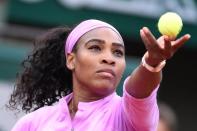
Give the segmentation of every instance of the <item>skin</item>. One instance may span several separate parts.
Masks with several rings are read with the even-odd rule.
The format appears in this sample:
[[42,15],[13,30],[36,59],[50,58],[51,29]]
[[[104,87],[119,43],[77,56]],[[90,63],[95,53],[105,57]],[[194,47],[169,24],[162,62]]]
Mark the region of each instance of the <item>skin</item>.
[[[73,81],[74,107],[75,113],[77,110],[77,106],[79,102],[88,102],[98,100],[109,95],[114,92],[121,78],[126,66],[125,59],[125,53],[124,44],[121,38],[114,31],[109,28],[98,28],[88,32],[82,36],[77,44],[77,49],[76,53],[71,53],[67,55],[67,67],[72,70],[73,74]],[[72,109],[72,102],[70,106]],[[74,112],[71,116],[74,116]]]
[[[161,36],[160,38],[156,39],[147,27],[143,27],[140,31],[140,35],[145,46],[147,50],[145,54],[145,60],[147,64],[154,67],[155,66],[159,65],[163,60],[167,60],[171,58],[177,50],[181,47],[190,39],[190,35],[188,34],[185,35],[176,40],[172,40],[167,36]],[[126,89],[130,95],[131,95],[137,98],[143,98],[148,97],[157,86],[160,82],[162,78],[162,71],[158,72],[151,72],[149,71],[144,67],[140,64],[132,73],[126,85]]]
[[[67,54],[67,66],[73,73],[73,93],[74,95],[72,100],[69,104],[69,109],[74,109],[74,112],[71,112],[71,117],[72,119],[77,111],[78,103],[81,102],[88,102],[98,100],[104,97],[109,95],[114,92],[120,80],[122,75],[125,68],[125,56],[119,57],[122,51],[124,55],[124,47],[122,39],[112,30],[108,28],[98,28],[88,32],[81,37],[77,45],[77,49],[76,53]],[[176,40],[171,40],[166,36],[162,36],[157,39],[155,38],[147,27],[143,27],[140,31],[140,35],[145,46],[147,50],[145,54],[145,59],[146,63],[153,67],[158,65],[164,60],[170,59],[173,55],[185,42],[189,40],[190,36],[187,34]],[[137,98],[143,98],[148,97],[157,86],[160,82],[162,78],[162,72],[153,73],[149,71],[144,67],[140,64],[132,73],[129,78],[126,84],[126,89],[129,94]],[[113,71],[115,75],[113,76],[109,73],[105,72],[99,73],[96,72],[101,69],[109,69]],[[91,46],[96,44],[99,48],[93,46],[93,49]]]
[[170,131],[170,130],[166,122],[162,120],[159,120],[159,125],[158,123],[157,131]]

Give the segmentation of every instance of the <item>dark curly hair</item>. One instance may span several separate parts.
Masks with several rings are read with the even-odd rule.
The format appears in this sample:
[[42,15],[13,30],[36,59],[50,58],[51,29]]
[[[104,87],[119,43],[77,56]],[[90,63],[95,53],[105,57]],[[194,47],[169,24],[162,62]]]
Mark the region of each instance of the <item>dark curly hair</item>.
[[[34,49],[30,55],[22,62],[23,69],[22,73],[19,73],[13,92],[9,101],[9,109],[18,109],[18,105],[22,105],[22,111],[29,112],[34,111],[46,105],[51,105],[56,102],[61,98],[66,95],[72,92],[72,73],[66,66],[66,60],[64,48],[64,44],[66,39],[68,35],[71,30],[72,29],[64,27],[55,28],[50,30],[45,34],[38,38],[34,43]],[[75,51],[75,46],[74,49]]]

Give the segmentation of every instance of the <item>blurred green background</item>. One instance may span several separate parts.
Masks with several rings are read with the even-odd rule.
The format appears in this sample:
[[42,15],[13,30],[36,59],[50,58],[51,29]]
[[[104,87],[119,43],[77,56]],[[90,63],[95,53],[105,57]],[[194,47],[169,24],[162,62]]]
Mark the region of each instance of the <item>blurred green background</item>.
[[[117,0],[106,0],[102,1],[96,0],[74,0],[76,1],[68,0],[10,0],[8,1],[4,0],[0,2],[0,48],[0,81],[14,83],[16,77],[16,73],[22,69],[20,64],[27,55],[31,51],[34,38],[38,36],[50,28],[58,26],[72,26],[78,24],[80,21],[91,18],[98,19],[108,22],[113,25],[119,30],[123,37],[125,42],[127,59],[127,67],[123,78],[126,78],[140,62],[141,58],[145,51],[143,44],[140,38],[139,31],[143,26],[148,26],[156,37],[160,35],[157,29],[157,23],[159,16],[168,11],[173,11],[178,13],[183,19],[184,26],[182,31],[179,36],[180,36],[186,33],[190,33],[192,37],[188,43],[175,54],[174,58],[168,61],[163,73],[164,77],[158,95],[158,99],[167,103],[175,110],[179,120],[179,131],[192,131],[197,130],[197,128],[195,124],[197,120],[197,105],[195,99],[195,87],[197,87],[196,81],[197,65],[196,59],[197,53],[197,1],[195,0]],[[122,92],[122,80],[117,91],[121,96]],[[3,127],[8,129],[11,127]]]

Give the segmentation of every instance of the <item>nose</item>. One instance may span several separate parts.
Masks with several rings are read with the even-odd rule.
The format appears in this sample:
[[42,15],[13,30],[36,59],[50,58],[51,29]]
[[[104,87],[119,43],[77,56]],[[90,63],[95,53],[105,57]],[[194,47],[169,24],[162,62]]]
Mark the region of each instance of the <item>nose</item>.
[[102,62],[103,64],[114,65],[115,65],[115,61],[111,53],[106,53],[103,55]]

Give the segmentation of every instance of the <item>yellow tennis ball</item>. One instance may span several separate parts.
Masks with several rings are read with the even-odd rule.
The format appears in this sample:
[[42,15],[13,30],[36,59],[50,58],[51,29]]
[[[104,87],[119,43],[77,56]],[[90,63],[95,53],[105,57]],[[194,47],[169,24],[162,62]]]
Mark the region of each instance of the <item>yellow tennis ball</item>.
[[178,34],[179,34],[181,30],[183,25],[181,17],[177,14],[173,12],[168,12],[164,14],[160,17],[160,18],[158,22],[158,28],[160,33],[164,35],[166,35],[173,39],[175,39]]

